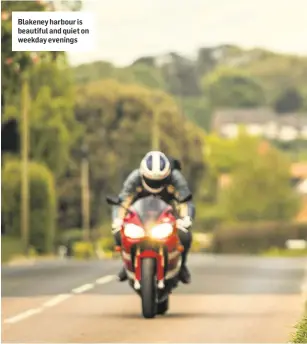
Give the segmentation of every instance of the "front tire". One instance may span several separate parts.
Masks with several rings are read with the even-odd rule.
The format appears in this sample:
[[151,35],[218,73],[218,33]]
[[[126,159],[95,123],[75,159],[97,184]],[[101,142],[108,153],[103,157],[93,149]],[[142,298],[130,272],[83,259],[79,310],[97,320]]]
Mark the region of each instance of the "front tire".
[[157,309],[156,300],[157,294],[155,276],[155,259],[151,258],[143,258],[141,262],[141,291],[142,309],[142,313],[144,318],[154,318],[156,315],[156,307]]
[[169,298],[168,296],[165,300],[160,303],[157,304],[157,314],[159,315],[163,315],[168,311],[169,307]]

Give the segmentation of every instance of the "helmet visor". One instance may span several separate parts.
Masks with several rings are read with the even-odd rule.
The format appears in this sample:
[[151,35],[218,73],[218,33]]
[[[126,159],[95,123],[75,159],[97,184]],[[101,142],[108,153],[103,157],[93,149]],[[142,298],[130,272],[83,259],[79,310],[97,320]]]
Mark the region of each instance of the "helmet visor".
[[167,184],[169,180],[169,176],[161,180],[153,180],[148,178],[144,176],[143,175],[143,179],[146,185],[151,188],[154,189],[159,189]]

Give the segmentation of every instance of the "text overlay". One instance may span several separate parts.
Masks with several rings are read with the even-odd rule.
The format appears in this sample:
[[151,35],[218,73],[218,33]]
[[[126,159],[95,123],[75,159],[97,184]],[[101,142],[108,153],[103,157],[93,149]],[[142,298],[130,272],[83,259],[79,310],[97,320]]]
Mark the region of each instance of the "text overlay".
[[95,45],[94,18],[93,13],[87,12],[12,12],[12,51],[80,51],[84,52],[93,50]]

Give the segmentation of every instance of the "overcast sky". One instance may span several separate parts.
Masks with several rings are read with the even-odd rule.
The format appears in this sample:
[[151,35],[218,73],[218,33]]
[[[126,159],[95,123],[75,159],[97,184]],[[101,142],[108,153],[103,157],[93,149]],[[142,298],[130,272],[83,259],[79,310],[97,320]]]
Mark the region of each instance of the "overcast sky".
[[84,10],[94,12],[97,38],[95,51],[83,53],[70,53],[71,64],[77,64],[99,60],[107,60],[119,66],[128,64],[140,56],[149,55],[155,55],[171,51],[191,54],[203,46],[229,43],[249,47],[257,46],[283,52],[302,54],[307,54],[307,0],[85,0]]

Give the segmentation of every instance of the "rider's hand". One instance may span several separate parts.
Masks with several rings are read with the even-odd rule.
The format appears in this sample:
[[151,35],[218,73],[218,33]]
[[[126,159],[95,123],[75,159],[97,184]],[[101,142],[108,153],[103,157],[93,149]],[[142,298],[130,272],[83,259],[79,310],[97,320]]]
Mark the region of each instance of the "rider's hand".
[[178,219],[177,218],[176,224],[177,228],[183,231],[188,231],[188,230],[192,225],[192,220],[190,216],[185,216],[185,217]]
[[113,221],[112,226],[112,231],[114,234],[121,230],[123,224],[123,220],[119,218],[117,218]]

